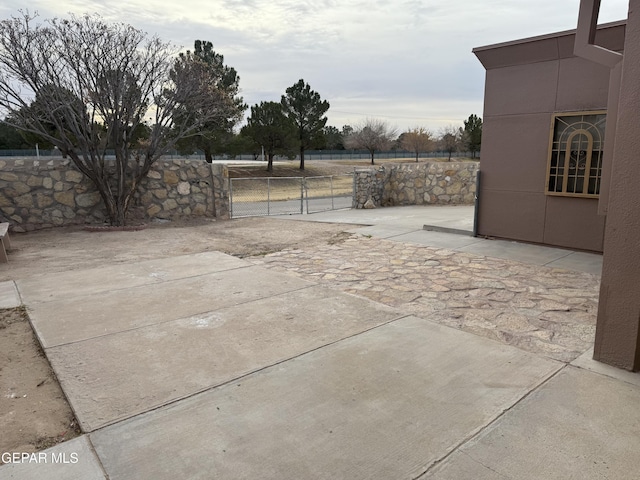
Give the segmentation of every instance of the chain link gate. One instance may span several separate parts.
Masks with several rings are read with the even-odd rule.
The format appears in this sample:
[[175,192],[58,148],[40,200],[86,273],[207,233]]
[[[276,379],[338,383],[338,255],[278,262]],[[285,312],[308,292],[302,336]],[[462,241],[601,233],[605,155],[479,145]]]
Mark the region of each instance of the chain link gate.
[[342,175],[311,177],[278,177],[256,178],[238,178],[230,179],[230,213],[232,218],[253,216],[286,215],[318,212],[352,207],[354,187],[352,174]]
[[354,189],[354,178],[353,174],[311,177],[305,177],[305,190],[307,213],[314,213],[331,210],[351,208],[353,203]]

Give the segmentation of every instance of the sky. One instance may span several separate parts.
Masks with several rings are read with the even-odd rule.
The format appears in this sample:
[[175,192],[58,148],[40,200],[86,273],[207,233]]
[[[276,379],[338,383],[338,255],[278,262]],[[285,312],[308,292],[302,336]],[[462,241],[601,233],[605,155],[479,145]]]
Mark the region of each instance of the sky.
[[[108,21],[124,22],[184,49],[192,49],[195,39],[211,41],[216,51],[224,56],[226,64],[236,69],[240,77],[241,94],[248,106],[264,101],[279,101],[286,89],[302,78],[330,104],[327,124],[340,128],[346,124],[355,126],[371,118],[383,120],[400,132],[413,127],[425,127],[436,133],[449,125],[460,126],[470,114],[483,115],[484,69],[471,51],[477,47],[576,28],[579,0],[342,0],[97,0],[30,0],[29,12],[37,11],[41,18],[64,17],[69,14],[98,13]],[[627,17],[628,0],[602,0],[599,23],[621,20]],[[5,0],[0,7],[0,19],[16,15],[25,4],[18,0]]]

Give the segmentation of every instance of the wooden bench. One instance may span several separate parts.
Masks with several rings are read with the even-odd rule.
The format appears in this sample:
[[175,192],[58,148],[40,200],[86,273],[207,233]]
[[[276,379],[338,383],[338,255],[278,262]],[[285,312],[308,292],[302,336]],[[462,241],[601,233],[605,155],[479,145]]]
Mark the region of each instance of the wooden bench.
[[11,249],[11,245],[10,241],[8,227],[9,229],[9,223],[0,223],[0,262],[7,263],[8,259],[6,251]]

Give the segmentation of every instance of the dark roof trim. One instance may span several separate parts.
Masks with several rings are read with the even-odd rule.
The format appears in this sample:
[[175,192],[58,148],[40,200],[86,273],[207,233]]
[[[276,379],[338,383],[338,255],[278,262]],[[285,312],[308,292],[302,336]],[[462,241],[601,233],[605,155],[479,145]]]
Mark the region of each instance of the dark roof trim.
[[[559,38],[560,37],[574,35],[576,34],[576,29],[564,31],[532,37],[506,42],[477,47],[472,50],[473,53],[496,49],[497,48],[520,45],[540,41]],[[626,20],[622,20],[618,21],[612,22],[598,25],[598,30],[601,30],[609,28],[613,28],[626,25]]]
[[[576,29],[568,31],[561,32],[475,48],[473,53],[487,70],[506,67],[567,59],[574,57]],[[596,31],[596,44],[602,47],[615,52],[622,52],[624,48],[626,20],[600,25]]]

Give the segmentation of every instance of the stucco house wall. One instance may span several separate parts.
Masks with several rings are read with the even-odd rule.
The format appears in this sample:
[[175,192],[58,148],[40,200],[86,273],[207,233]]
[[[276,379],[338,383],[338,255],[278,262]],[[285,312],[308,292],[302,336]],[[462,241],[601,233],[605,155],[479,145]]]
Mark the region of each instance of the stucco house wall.
[[[553,115],[557,113],[606,110],[610,69],[572,55],[576,31],[570,31],[477,48],[472,51],[486,68],[485,99],[484,107],[478,234],[591,251],[603,251],[605,217],[598,214],[598,199],[550,195],[545,193]],[[596,43],[613,50],[622,51],[624,44],[624,21],[599,26]]]

